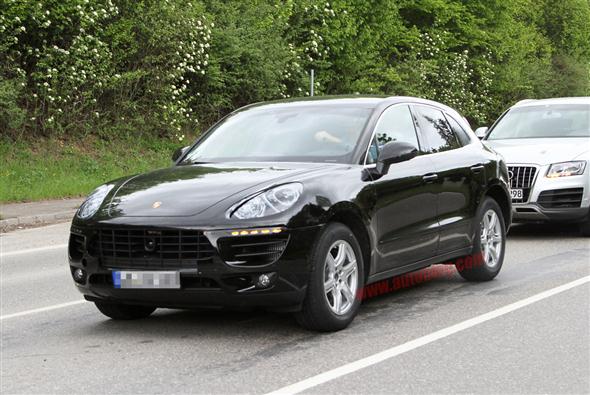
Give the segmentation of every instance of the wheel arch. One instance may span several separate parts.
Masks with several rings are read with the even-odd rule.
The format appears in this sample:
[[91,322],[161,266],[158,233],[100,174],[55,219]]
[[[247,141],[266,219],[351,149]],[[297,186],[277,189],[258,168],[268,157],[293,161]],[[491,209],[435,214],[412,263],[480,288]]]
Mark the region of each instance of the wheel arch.
[[337,222],[346,226],[352,231],[360,246],[363,259],[364,273],[365,281],[368,277],[371,269],[372,252],[372,240],[369,231],[368,220],[364,218],[359,207],[352,203],[348,202],[343,202],[335,205],[328,212],[325,219],[325,223]]
[[484,197],[490,197],[496,201],[501,208],[505,223],[506,231],[510,228],[512,216],[512,209],[511,200],[508,193],[506,189],[499,184],[493,184],[487,188]]

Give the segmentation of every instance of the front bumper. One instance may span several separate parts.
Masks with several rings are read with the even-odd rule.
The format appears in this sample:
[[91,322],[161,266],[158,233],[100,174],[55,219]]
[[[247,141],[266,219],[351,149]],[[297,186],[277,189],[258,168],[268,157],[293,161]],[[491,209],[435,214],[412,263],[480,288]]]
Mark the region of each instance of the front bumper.
[[[203,232],[215,250],[210,260],[204,263],[195,263],[194,267],[185,263],[177,268],[167,266],[160,269],[152,267],[134,269],[132,263],[116,268],[97,253],[91,245],[97,234],[97,229],[77,226],[71,229],[78,239],[83,236],[83,247],[70,241],[70,269],[73,277],[75,269],[84,269],[85,275],[83,279],[74,280],[75,285],[88,301],[105,301],[173,308],[195,308],[199,307],[212,308],[226,307],[236,309],[258,307],[272,310],[295,311],[299,309],[304,298],[311,268],[308,259],[313,242],[323,226],[317,226],[294,229],[283,229],[288,235],[288,240],[284,249],[278,260],[260,265],[250,265],[242,266],[226,262],[227,258],[226,243],[231,237],[227,231],[207,231]],[[113,287],[112,272],[119,269],[130,270],[179,270],[181,289],[122,289]],[[272,279],[271,285],[264,288],[256,286],[256,281],[261,274],[270,274]],[[224,233],[226,237],[218,238],[220,232]]]
[[584,208],[573,208],[551,209],[546,209],[536,203],[532,203],[528,204],[517,204],[513,205],[513,222],[581,222],[587,219],[590,215],[590,209],[586,207]]
[[[590,214],[590,169],[586,168],[585,172],[581,175],[557,178],[549,178],[545,177],[550,166],[546,165],[526,164],[512,164],[508,166],[534,166],[537,170],[533,184],[526,202],[520,203],[512,202],[513,222],[547,222],[551,221],[568,222],[580,222],[586,220]],[[561,194],[562,202],[576,200],[571,204],[563,204],[552,196]],[[571,199],[574,195],[576,199]]]

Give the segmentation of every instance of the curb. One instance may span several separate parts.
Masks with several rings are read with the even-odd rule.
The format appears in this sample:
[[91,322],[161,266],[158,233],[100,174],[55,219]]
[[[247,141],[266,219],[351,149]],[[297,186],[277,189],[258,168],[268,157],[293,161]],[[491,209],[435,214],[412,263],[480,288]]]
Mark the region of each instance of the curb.
[[9,218],[0,220],[0,233],[5,233],[20,227],[34,227],[64,222],[71,221],[77,210],[67,210],[69,211],[59,212],[48,214],[43,214],[13,218]]

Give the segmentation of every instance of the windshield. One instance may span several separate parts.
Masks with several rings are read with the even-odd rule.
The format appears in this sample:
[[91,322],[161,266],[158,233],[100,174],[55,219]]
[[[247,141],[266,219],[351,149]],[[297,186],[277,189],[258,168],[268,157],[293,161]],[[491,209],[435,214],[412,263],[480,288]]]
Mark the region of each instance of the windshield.
[[575,137],[590,137],[590,105],[580,104],[558,105],[530,106],[512,109],[504,116],[492,130],[488,136],[488,140],[530,138],[552,138]]
[[256,108],[237,113],[227,118],[206,135],[188,154],[183,163],[206,162],[250,161],[284,161],[350,163],[355,148],[367,121],[373,109],[348,106],[311,106],[281,107],[276,108],[268,107]]

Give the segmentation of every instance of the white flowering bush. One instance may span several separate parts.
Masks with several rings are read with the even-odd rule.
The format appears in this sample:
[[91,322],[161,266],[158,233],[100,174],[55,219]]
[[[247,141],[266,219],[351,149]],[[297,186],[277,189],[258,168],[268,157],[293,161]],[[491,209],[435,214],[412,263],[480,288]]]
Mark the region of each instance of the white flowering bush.
[[[198,127],[199,119],[194,109],[202,99],[200,87],[208,69],[211,35],[215,24],[204,15],[201,9],[189,2],[164,0],[165,7],[153,7],[150,11],[142,10],[133,14],[133,18],[141,28],[141,34],[147,38],[146,47],[125,57],[126,61],[131,62],[140,57],[142,64],[134,66],[122,75],[123,81],[118,87],[120,95],[133,92],[133,86],[144,106],[140,113],[155,105],[154,117],[155,127],[160,129],[161,135],[170,132],[182,142],[186,133],[194,131]],[[134,103],[138,101],[133,98],[128,101]],[[134,113],[134,109],[129,109],[130,115]]]
[[28,114],[28,124],[47,133],[61,129],[75,117],[78,122],[83,122],[85,116],[98,112],[96,97],[102,86],[106,85],[111,77],[112,55],[107,44],[98,36],[109,20],[117,16],[118,10],[110,0],[101,2],[82,1],[65,1],[58,4],[30,1],[12,1],[0,18],[0,30],[3,34],[5,55],[2,69],[4,78],[19,77],[23,79],[22,86],[26,88],[27,95],[21,99],[25,104]]
[[314,88],[316,94],[322,94],[322,85],[323,71],[327,70],[331,64],[330,59],[331,49],[325,38],[328,33],[334,29],[333,23],[338,17],[330,2],[315,0],[305,0],[301,1],[287,1],[282,13],[277,21],[285,27],[284,34],[287,43],[290,56],[290,60],[285,67],[281,89],[279,93],[281,97],[287,98],[293,96],[310,96],[310,70],[314,69],[316,73]]
[[485,122],[491,102],[490,89],[494,72],[492,66],[490,53],[485,53],[478,58],[471,57],[468,49],[455,51],[451,50],[444,39],[448,32],[443,31],[439,33],[430,34],[426,32],[421,34],[421,44],[418,48],[417,57],[417,71],[419,75],[419,86],[422,96],[447,104],[464,114],[468,114],[470,118],[478,122]]
[[[142,6],[133,1],[91,0],[62,0],[58,2],[25,0],[8,0],[0,14],[0,47],[2,54],[0,61],[0,82],[14,86],[18,82],[17,104],[27,112],[26,120],[18,125],[20,130],[32,129],[47,135],[69,133],[94,133],[108,135],[113,129],[149,131],[182,139],[184,132],[194,130],[198,120],[193,108],[200,95],[198,86],[207,69],[212,25],[198,5],[177,0],[165,0]],[[6,124],[5,128],[18,126]]]
[[193,136],[227,113],[243,105],[266,100],[310,95],[310,69],[315,69],[315,95],[348,94],[411,95],[435,99],[457,108],[470,120],[490,122],[510,103],[525,97],[587,95],[589,87],[588,58],[590,51],[590,5],[583,1],[542,2],[531,5],[520,2],[451,2],[312,0],[0,0],[0,134],[18,138],[23,135],[84,136],[89,133],[106,138],[113,136],[133,137],[143,134],[184,139]]

